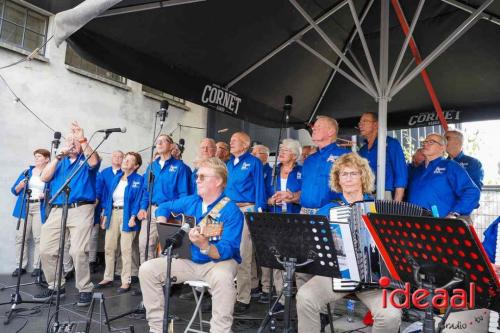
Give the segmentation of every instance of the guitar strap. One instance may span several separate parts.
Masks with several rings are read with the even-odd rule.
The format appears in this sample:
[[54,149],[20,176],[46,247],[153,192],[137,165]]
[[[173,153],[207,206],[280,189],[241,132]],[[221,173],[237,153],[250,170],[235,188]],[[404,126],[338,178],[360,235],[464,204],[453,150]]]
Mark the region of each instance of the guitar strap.
[[200,222],[197,226],[203,226],[207,223],[208,219],[209,218],[216,219],[218,216],[220,212],[230,200],[227,196],[225,196],[210,210]]

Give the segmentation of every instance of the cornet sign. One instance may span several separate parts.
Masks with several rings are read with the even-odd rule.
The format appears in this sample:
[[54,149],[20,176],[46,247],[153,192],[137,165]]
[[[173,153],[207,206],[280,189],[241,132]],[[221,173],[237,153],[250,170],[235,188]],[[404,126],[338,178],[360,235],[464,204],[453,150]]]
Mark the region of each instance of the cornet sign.
[[202,103],[208,107],[216,110],[220,112],[226,113],[232,115],[237,115],[240,104],[243,100],[237,94],[215,84],[208,84],[204,87],[201,98]]
[[[440,124],[438,116],[436,112],[431,111],[429,112],[423,112],[416,114],[410,116],[408,122],[408,127],[420,127],[438,125]],[[447,110],[443,111],[444,117],[447,121],[453,123],[460,122],[460,111],[454,110]]]

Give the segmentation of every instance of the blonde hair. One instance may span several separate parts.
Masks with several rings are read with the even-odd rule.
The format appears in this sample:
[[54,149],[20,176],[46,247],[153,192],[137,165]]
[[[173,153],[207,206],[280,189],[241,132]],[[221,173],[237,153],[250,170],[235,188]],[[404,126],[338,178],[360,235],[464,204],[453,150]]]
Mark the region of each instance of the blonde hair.
[[335,161],[334,165],[331,170],[330,175],[330,180],[329,184],[331,189],[337,192],[343,192],[339,182],[340,174],[341,170],[345,167],[351,167],[357,169],[361,172],[361,176],[362,190],[363,193],[372,193],[374,190],[374,183],[375,177],[370,167],[367,159],[363,158],[354,152],[343,155]]
[[205,167],[214,170],[215,174],[221,178],[223,182],[223,187],[224,189],[227,183],[227,177],[228,173],[226,165],[223,161],[216,157],[212,157],[200,161],[198,164],[198,168]]

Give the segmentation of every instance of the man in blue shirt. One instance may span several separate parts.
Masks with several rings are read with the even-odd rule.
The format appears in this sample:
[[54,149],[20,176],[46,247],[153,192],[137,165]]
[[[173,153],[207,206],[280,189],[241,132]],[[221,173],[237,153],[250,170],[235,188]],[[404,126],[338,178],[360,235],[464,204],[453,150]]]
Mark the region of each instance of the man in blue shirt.
[[410,180],[408,188],[408,202],[416,204],[434,212],[437,216],[452,218],[459,216],[468,216],[479,204],[480,192],[465,170],[456,162],[443,157],[446,147],[446,139],[438,134],[434,133],[427,136],[423,142],[423,153],[425,157],[424,163],[414,170],[413,176]]
[[[77,122],[73,122],[71,132],[66,138],[66,146],[59,153],[44,169],[41,176],[42,181],[51,182],[50,186],[52,198],[68,178],[81,166],[81,168],[69,184],[71,190],[68,200],[69,205],[66,230],[61,231],[60,227],[63,203],[65,202],[65,194],[63,193],[54,199],[50,214],[46,222],[42,227],[40,243],[40,255],[43,269],[49,286],[41,294],[34,296],[34,299],[47,301],[55,296],[56,284],[56,271],[59,253],[59,240],[61,232],[69,232],[70,244],[69,253],[74,260],[76,287],[79,292],[78,306],[87,306],[91,303],[93,285],[90,279],[89,260],[87,248],[93,224],[96,195],[95,185],[97,173],[100,165],[99,157],[88,144],[83,131]],[[60,288],[60,293],[63,297],[65,293],[65,281],[63,277]],[[84,165],[84,159],[90,155],[88,162]]]
[[[224,193],[239,206],[242,212],[250,212],[264,209],[266,204],[265,191],[262,162],[248,152],[251,142],[250,137],[245,132],[237,132],[232,135],[230,142],[230,150],[232,155],[230,159],[227,163],[228,173],[228,183]],[[235,306],[235,313],[240,314],[246,312],[250,306],[251,290],[258,287],[258,281],[252,281],[252,272],[251,272],[253,252],[252,242],[246,222],[243,227],[243,231],[241,243],[242,264],[238,267],[237,284],[237,302]]]
[[[385,180],[385,198],[397,201],[402,201],[407,184],[408,178],[408,171],[403,151],[400,142],[393,138],[388,136],[386,138],[386,157]],[[358,124],[361,136],[365,137],[365,143],[359,151],[359,155],[367,159],[371,168],[375,175],[377,174],[378,126],[378,117],[376,113],[370,112],[365,112],[362,115]]]
[[467,172],[478,188],[481,190],[483,185],[484,171],[482,165],[480,161],[470,156],[464,154],[463,149],[464,136],[460,131],[456,130],[450,130],[446,132],[445,136],[448,143],[447,144],[446,150],[448,154],[448,158],[455,161],[461,165]]
[[[213,300],[212,313],[210,324],[210,332],[230,332],[233,320],[233,307],[236,297],[236,291],[234,287],[234,279],[241,259],[239,250],[244,217],[234,202],[224,195],[224,190],[227,180],[227,169],[223,162],[217,158],[210,158],[200,163],[197,175],[197,184],[198,194],[163,203],[158,207],[156,214],[158,221],[165,222],[171,213],[180,213],[195,217],[197,226],[189,231],[189,239],[191,243],[191,259],[172,259],[171,276],[176,278],[175,283],[182,283],[188,280],[203,280],[209,284]],[[166,260],[162,257],[145,262],[140,268],[139,276],[150,332],[157,333],[164,332],[162,325],[164,309],[164,300],[162,287],[166,278]],[[211,219],[223,224],[222,233],[217,240],[210,240],[203,235],[203,225]]]
[[329,184],[330,171],[336,159],[345,154],[350,152],[348,149],[341,147],[336,144],[338,129],[338,124],[336,120],[330,117],[324,116],[319,116],[314,124],[312,131],[312,140],[318,146],[318,151],[309,156],[304,162],[302,170],[302,189],[300,199],[301,209],[301,213],[314,214],[321,207],[333,200],[337,198],[337,194],[330,189]]
[[[156,208],[162,203],[180,198],[189,194],[189,185],[190,181],[188,168],[183,162],[172,157],[171,152],[173,141],[171,137],[165,134],[161,134],[156,141],[156,150],[159,155],[147,169],[144,175],[144,190],[141,201],[140,210],[137,216],[138,220],[144,220],[147,218],[147,210],[149,203],[148,180],[149,170],[152,169],[153,178],[152,191],[151,213],[152,219],[150,229],[149,242],[147,242],[147,224],[145,220],[142,224],[139,236],[139,242],[140,260],[141,264],[145,261],[155,257],[155,251],[158,240],[158,233],[156,224],[155,213]],[[146,244],[148,244],[148,259],[145,258],[145,252]]]

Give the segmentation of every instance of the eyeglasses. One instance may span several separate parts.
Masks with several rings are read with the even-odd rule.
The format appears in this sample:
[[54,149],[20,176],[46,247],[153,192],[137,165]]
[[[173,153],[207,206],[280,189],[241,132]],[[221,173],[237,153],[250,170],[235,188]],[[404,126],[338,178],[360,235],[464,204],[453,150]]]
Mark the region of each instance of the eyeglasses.
[[347,177],[357,178],[361,176],[361,173],[357,171],[353,171],[351,172],[343,172],[339,173],[339,176],[342,178],[349,178]]
[[196,180],[198,180],[202,182],[207,178],[212,177],[218,177],[215,175],[211,175],[197,174],[196,176]]
[[433,145],[435,144],[440,145],[442,146],[443,144],[437,141],[430,139],[428,140],[426,140],[422,141],[422,144],[425,145]]
[[361,120],[363,121],[359,121],[357,125],[359,126],[366,123],[373,123],[377,121],[371,120]]

